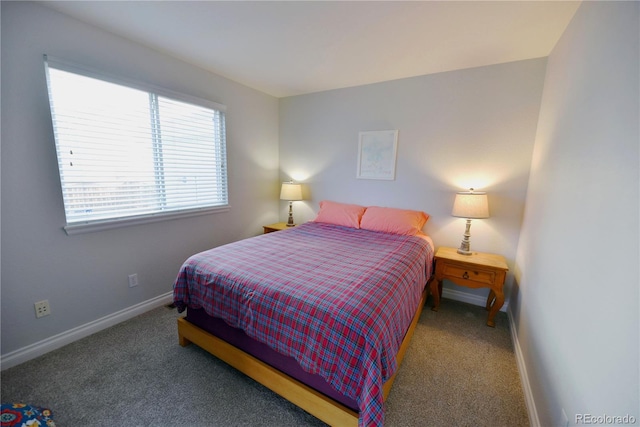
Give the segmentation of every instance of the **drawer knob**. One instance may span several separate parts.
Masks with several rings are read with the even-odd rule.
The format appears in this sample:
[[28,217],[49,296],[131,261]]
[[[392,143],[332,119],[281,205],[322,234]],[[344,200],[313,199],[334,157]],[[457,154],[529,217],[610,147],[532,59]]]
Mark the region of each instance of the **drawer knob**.
[[462,277],[465,279],[469,279],[469,275],[468,272],[465,271]]

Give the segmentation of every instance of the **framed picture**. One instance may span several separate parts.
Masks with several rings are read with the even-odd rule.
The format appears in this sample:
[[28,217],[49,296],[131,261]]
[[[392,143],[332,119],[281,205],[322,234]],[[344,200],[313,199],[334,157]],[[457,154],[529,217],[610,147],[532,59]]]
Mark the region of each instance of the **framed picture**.
[[383,131],[365,131],[359,133],[359,144],[357,170],[357,179],[363,179],[390,180],[395,180],[395,171],[397,147],[398,130],[387,130]]

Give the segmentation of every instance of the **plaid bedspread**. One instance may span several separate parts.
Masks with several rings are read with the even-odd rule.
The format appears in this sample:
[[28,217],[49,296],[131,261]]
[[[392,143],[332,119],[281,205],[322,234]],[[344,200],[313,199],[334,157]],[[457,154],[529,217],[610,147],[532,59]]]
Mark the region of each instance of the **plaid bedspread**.
[[253,338],[266,344],[282,354],[294,357],[305,370],[313,374],[319,374],[338,391],[356,400],[360,410],[359,426],[382,426],[384,420],[383,383],[395,373],[397,366],[396,354],[419,303],[422,291],[431,272],[433,249],[426,239],[414,236],[404,236],[360,230],[320,223],[308,222],[294,228],[258,236],[222,246],[192,256],[184,263],[174,284],[174,301],[180,312],[187,308],[203,308],[209,315],[222,318],[233,327],[240,328]]

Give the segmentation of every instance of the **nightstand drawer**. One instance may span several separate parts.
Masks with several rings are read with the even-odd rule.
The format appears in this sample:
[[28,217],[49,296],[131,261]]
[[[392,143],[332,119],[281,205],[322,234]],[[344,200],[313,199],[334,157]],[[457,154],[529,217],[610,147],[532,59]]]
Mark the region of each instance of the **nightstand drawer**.
[[450,264],[445,264],[443,267],[443,275],[462,280],[468,280],[489,285],[495,284],[496,276],[495,271],[490,271],[473,268],[474,269],[464,268],[466,267]]

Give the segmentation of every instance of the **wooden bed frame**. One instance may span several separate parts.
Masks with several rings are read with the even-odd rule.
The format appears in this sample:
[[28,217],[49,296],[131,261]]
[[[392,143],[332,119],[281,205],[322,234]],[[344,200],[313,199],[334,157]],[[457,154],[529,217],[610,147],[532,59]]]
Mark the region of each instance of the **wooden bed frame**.
[[[350,426],[357,427],[359,414],[351,409],[315,390],[215,336],[192,324],[182,317],[178,321],[179,345],[186,346],[193,343],[235,368],[317,418],[332,426]],[[397,355],[398,370],[412,337],[429,292],[429,283],[423,291],[418,308],[406,333]],[[384,400],[388,396],[395,378],[396,373],[384,383],[383,390]]]

